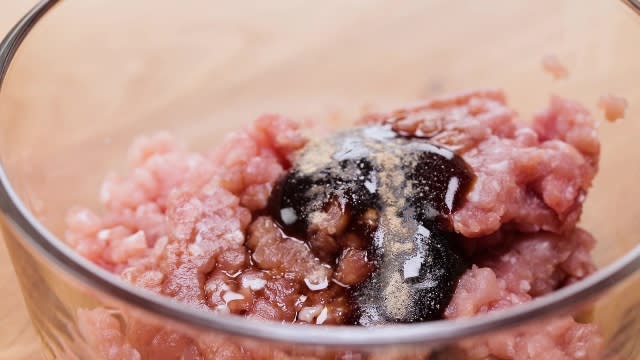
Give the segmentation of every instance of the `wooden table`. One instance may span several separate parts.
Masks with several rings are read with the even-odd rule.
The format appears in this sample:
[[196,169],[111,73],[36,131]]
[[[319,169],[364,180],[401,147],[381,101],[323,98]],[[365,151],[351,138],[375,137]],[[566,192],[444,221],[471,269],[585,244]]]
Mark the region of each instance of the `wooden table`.
[[[0,334],[0,360],[24,360],[39,359],[40,347],[39,341],[29,319],[13,269],[4,244],[0,248],[0,293],[3,297],[0,301]],[[15,0],[1,0],[0,5],[0,33],[4,35],[19,18],[29,9],[31,1]]]
[[[226,106],[224,102],[236,95],[237,87],[217,88],[214,81],[202,81],[208,77],[218,76],[215,71],[221,71],[219,67],[228,66],[227,72],[236,70],[233,66],[238,59],[244,67],[253,70],[244,80],[249,81],[257,79],[256,85],[245,86],[252,90],[237,97],[248,99],[259,107],[264,105],[260,100],[282,97],[283,106],[290,106],[286,111],[304,113],[309,107],[299,100],[312,102],[316,99],[333,104],[338,108],[344,105],[363,102],[370,100],[377,103],[378,98],[388,99],[392,102],[410,100],[414,97],[467,86],[471,77],[479,84],[491,83],[498,76],[502,75],[500,85],[511,91],[520,89],[524,86],[555,86],[554,90],[563,91],[563,83],[553,83],[550,78],[541,72],[517,73],[522,69],[510,63],[509,56],[520,49],[538,45],[535,38],[511,39],[507,36],[502,40],[506,41],[504,51],[499,53],[485,54],[480,43],[478,51],[478,57],[473,59],[452,59],[449,53],[455,51],[454,47],[440,51],[431,58],[432,66],[438,66],[453,61],[460,61],[464,70],[459,75],[448,77],[445,73],[437,77],[432,76],[425,65],[422,72],[418,74],[405,71],[390,72],[382,85],[369,79],[372,72],[387,70],[375,68],[375,63],[369,63],[369,67],[361,68],[362,64],[356,60],[369,56],[378,56],[369,49],[361,44],[372,40],[366,36],[370,32],[377,36],[376,41],[381,41],[400,52],[415,43],[415,38],[400,39],[395,45],[394,29],[398,29],[395,35],[411,33],[414,29],[420,29],[421,23],[429,14],[420,13],[423,3],[419,0],[405,2],[408,9],[405,14],[398,10],[398,2],[370,1],[352,0],[345,2],[340,12],[333,13],[328,11],[322,12],[314,19],[318,23],[310,23],[309,27],[317,30],[308,38],[304,38],[305,46],[301,47],[304,52],[296,54],[285,46],[279,49],[280,53],[272,58],[255,60],[256,64],[250,63],[253,53],[244,54],[242,58],[236,59],[217,58],[215,54],[217,45],[228,46],[233,50],[238,39],[232,19],[223,19],[227,22],[219,28],[225,31],[232,31],[229,36],[222,34],[209,45],[210,49],[205,55],[211,57],[199,62],[197,67],[180,69],[185,73],[178,87],[165,78],[153,87],[144,83],[145,78],[139,78],[139,83],[132,83],[127,79],[128,75],[103,84],[111,91],[118,91],[123,84],[128,86],[126,92],[135,97],[136,93],[153,90],[161,86],[166,90],[159,102],[145,108],[138,103],[129,105],[139,111],[132,116],[127,110],[127,99],[119,98],[118,109],[110,108],[103,113],[95,114],[95,109],[89,105],[77,107],[73,116],[80,117],[95,116],[95,121],[120,121],[122,127],[135,126],[133,116],[152,116],[161,119],[171,119],[179,116],[196,117],[206,115],[189,110],[192,104],[206,102],[208,93],[222,94],[222,103],[218,104],[222,110]],[[124,1],[108,0],[66,0],[64,5],[75,9],[67,14],[65,18],[58,18],[55,33],[51,35],[39,33],[31,49],[41,46],[47,49],[37,56],[31,53],[31,62],[17,69],[13,79],[19,79],[10,90],[15,96],[19,96],[21,91],[29,90],[33,96],[46,96],[46,91],[60,91],[57,87],[41,88],[34,84],[36,80],[46,83],[41,76],[47,76],[47,70],[38,69],[38,63],[44,64],[48,58],[55,58],[51,65],[58,66],[58,72],[71,59],[77,59],[77,55],[86,56],[87,47],[96,52],[102,51],[100,40],[89,37],[100,37],[105,33],[92,32],[92,23],[97,22],[102,27],[111,30],[109,21],[132,21],[118,19],[115,8],[122,9]],[[605,46],[614,46],[618,39],[623,39],[630,27],[628,19],[633,17],[632,13],[622,15],[618,18],[614,18],[614,22],[620,21],[621,26],[604,29],[610,33],[590,33],[586,40],[584,34],[571,30],[572,21],[593,21],[587,17],[577,16],[580,12],[602,14],[605,18],[613,0],[591,0],[587,6],[583,0],[568,0],[566,5],[553,5],[551,12],[541,11],[537,4],[560,4],[560,1],[546,0],[541,2],[504,0],[505,16],[498,20],[506,26],[530,27],[532,31],[547,31],[545,23],[550,17],[565,16],[569,20],[564,40],[569,46],[573,41],[596,41],[599,35],[606,40],[601,43]],[[0,246],[0,294],[4,294],[0,300],[0,360],[17,360],[38,358],[39,346],[37,338],[30,324],[17,283],[4,246]],[[162,25],[173,20],[165,5],[171,3],[167,0],[136,0],[129,3],[138,10],[153,3],[154,12],[153,37],[146,39],[156,46],[155,50],[162,49],[161,43],[166,47],[181,45],[180,50],[175,52],[159,52],[145,63],[126,63],[127,59],[120,54],[102,54],[122,62],[123,71],[129,71],[132,78],[136,76],[136,70],[141,66],[154,66],[154,64],[163,64],[165,70],[194,56],[203,48],[202,44],[181,43],[181,39],[176,34],[163,31]],[[336,78],[312,72],[315,67],[322,67],[322,62],[327,60],[326,54],[341,53],[346,51],[356,59],[352,64],[341,63],[339,76],[348,77],[351,81],[348,87],[336,88],[337,81],[331,82]],[[0,0],[0,33],[5,33],[29,7],[36,0]],[[611,59],[607,57],[592,58],[590,52],[566,55],[572,71],[585,73],[589,69],[588,65],[592,62],[599,66],[606,66]],[[608,152],[602,156],[609,156],[616,151],[633,151],[637,159],[640,155],[638,142],[620,141],[614,139],[609,127],[603,127],[603,142],[607,143]],[[539,101],[545,101],[548,93],[534,94],[521,92],[512,99],[526,114],[539,105]],[[602,202],[599,206],[604,207],[605,211],[617,211],[616,204],[625,202],[625,193],[606,194],[596,191],[589,200],[593,202]],[[48,40],[56,36],[68,36],[79,34],[78,39],[80,45],[75,48],[70,45],[61,52],[49,53]],[[197,31],[197,26],[207,26],[206,18],[207,14],[197,14],[205,8],[203,1],[195,8],[196,1],[188,1],[187,4],[194,4],[194,9],[185,9],[183,16],[194,16],[194,27],[181,29],[185,31]],[[387,56],[385,61],[393,61],[390,65],[401,70],[405,65],[413,70],[420,67],[415,65],[424,59],[413,59],[409,56],[402,56],[398,52],[398,56]],[[625,85],[617,86],[612,89],[596,89],[597,92],[611,90],[622,93],[628,98],[633,100],[640,99],[640,88],[636,85],[631,85],[622,81]],[[606,238],[622,234],[637,234],[637,227],[619,228],[615,229],[605,226],[598,229],[597,236]],[[281,28],[276,30],[286,32],[289,26],[303,26],[305,19],[288,19],[286,11],[272,11],[271,16],[283,16]],[[277,33],[263,34],[254,29],[248,29],[252,31],[242,34],[240,41],[250,41],[259,42],[273,39]],[[519,11],[530,10],[531,14],[524,25],[509,19],[508,11],[515,10]],[[628,66],[635,66],[640,58],[640,46],[629,46],[626,55],[629,60]],[[481,2],[469,1],[466,5],[474,4],[480,11],[473,16],[488,16],[504,8],[482,8]],[[71,75],[75,84],[83,81],[84,75],[83,71],[91,71],[91,67],[77,66]],[[292,0],[276,1],[278,8],[284,9],[286,4],[298,7],[305,6],[303,2]],[[640,127],[637,121],[619,124],[630,132],[640,133]],[[492,67],[497,60],[504,64],[505,74],[495,74]],[[299,72],[284,79],[283,75],[290,64],[296,65]],[[528,64],[517,64],[524,66],[528,71],[539,66],[539,58],[532,58]],[[605,263],[616,255],[604,250],[599,252],[601,262]],[[183,57],[173,62],[164,63],[158,59],[169,54]],[[585,84],[585,99],[591,102],[592,108],[595,103],[594,93],[588,93],[589,87]],[[598,221],[598,214],[586,212],[583,219],[588,222]],[[285,95],[287,84],[300,90],[300,94],[291,94],[289,98]],[[608,176],[605,168],[598,182],[615,182],[616,180]],[[384,87],[402,88],[406,84],[405,91],[385,93]],[[34,117],[38,110],[37,106],[14,110],[27,111]],[[78,19],[82,19],[82,23],[85,28],[79,32],[74,22]],[[464,40],[467,35],[459,31],[451,36]],[[264,85],[280,81],[281,87],[269,88]],[[131,49],[136,50],[140,46],[151,46],[144,43],[139,44],[134,41]],[[638,218],[640,211],[636,208],[636,212],[629,212],[626,216]],[[95,101],[100,98],[93,92],[85,95]],[[300,61],[301,55],[308,53],[315,54],[304,60]],[[267,109],[279,109],[280,103],[274,102],[267,105],[275,107]],[[432,19],[447,26],[448,19]],[[249,12],[259,22],[258,11]],[[245,12],[234,9],[236,16],[242,16]],[[632,103],[635,113],[638,114],[638,103]],[[459,23],[465,23],[464,17],[453,19]],[[636,181],[637,176],[630,176],[625,181]],[[327,41],[327,39],[341,39],[342,43]],[[550,43],[558,44],[557,39],[550,37]],[[621,78],[612,78],[612,82],[618,84]],[[183,128],[174,128],[181,136]],[[589,59],[589,64],[582,63],[581,59]],[[311,71],[300,73],[306,66]],[[369,28],[363,29],[361,24],[369,24]],[[443,6],[447,2],[433,1]],[[305,84],[303,77],[308,77],[309,82]],[[84,91],[77,88],[65,91]],[[620,166],[613,162],[607,162],[612,166]],[[95,187],[92,183],[89,191],[94,191]],[[184,131],[197,132],[197,128]],[[101,10],[94,12],[94,5]],[[579,76],[571,80],[581,81]],[[238,114],[228,113],[232,118]],[[244,50],[240,45],[239,55]],[[16,88],[16,83],[25,85]],[[370,19],[380,19],[379,23]],[[2,109],[9,112],[14,109]],[[269,97],[274,92],[277,96]],[[638,241],[634,238],[627,241]],[[208,60],[214,65],[208,65]],[[122,79],[122,84],[116,83]],[[626,223],[633,224],[633,220]]]

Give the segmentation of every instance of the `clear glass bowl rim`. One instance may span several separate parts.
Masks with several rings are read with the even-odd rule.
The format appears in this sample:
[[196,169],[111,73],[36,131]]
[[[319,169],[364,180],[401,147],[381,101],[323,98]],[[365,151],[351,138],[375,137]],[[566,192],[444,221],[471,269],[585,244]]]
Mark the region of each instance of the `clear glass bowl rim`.
[[[568,313],[611,288],[640,269],[640,244],[624,256],[584,280],[523,305],[497,312],[465,319],[385,326],[366,328],[351,326],[308,326],[255,321],[235,316],[213,316],[209,313],[193,309],[121,281],[111,274],[83,258],[67,247],[41,224],[26,207],[15,191],[8,178],[4,167],[0,165],[0,207],[8,224],[28,249],[39,258],[52,265],[59,271],[92,290],[105,294],[119,302],[148,313],[191,327],[243,337],[279,343],[354,348],[391,345],[417,345],[422,346],[439,345],[486,333],[502,330],[529,322],[533,319],[540,320],[553,315]],[[11,62],[21,43],[39,20],[62,0],[42,0],[19,21],[0,44],[0,89]],[[634,10],[640,14],[640,0],[621,0]]]

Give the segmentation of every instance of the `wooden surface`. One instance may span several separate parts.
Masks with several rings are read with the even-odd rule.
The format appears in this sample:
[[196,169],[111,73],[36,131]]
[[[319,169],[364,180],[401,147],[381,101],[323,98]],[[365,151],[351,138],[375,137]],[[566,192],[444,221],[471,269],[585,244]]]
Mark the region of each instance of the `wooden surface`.
[[[28,360],[40,358],[40,343],[30,322],[14,272],[4,244],[0,248],[0,294],[2,294],[0,301],[0,360]],[[19,18],[29,9],[30,1],[14,0],[0,0],[0,33],[4,35]]]
[[[214,13],[206,1],[187,1],[178,15],[165,1],[149,0],[119,0],[66,0],[65,9],[51,19],[45,30],[36,33],[7,80],[0,116],[14,116],[16,131],[9,137],[0,133],[0,138],[26,148],[45,142],[52,126],[69,126],[71,139],[57,151],[76,152],[95,139],[91,133],[116,129],[110,134],[147,132],[160,124],[200,146],[209,134],[195,124],[184,128],[175,118],[197,119],[213,114],[234,119],[270,109],[298,115],[330,113],[335,109],[351,111],[369,103],[385,105],[463,87],[490,84],[506,87],[514,104],[526,115],[545,101],[549,92],[527,93],[527,87],[553,87],[554,91],[578,90],[575,95],[595,108],[596,95],[613,90],[632,100],[640,98],[638,83],[626,81],[630,73],[639,74],[640,47],[623,45],[633,17],[630,13],[611,18],[614,24],[584,36],[584,25],[607,17],[613,1],[554,1],[503,1],[501,9],[485,6],[479,1],[463,1],[467,7],[476,6],[477,11],[462,12],[460,17],[432,19],[423,9],[422,1],[407,1],[404,9],[395,2],[354,0],[339,2],[340,11],[314,9],[310,18],[289,17],[287,5],[300,12],[307,2],[291,0],[278,1],[273,9],[219,2],[213,7],[230,6]],[[37,359],[39,344],[29,321],[4,245],[0,250],[0,360]],[[600,184],[616,184],[623,190],[640,176],[638,165],[630,166],[631,175],[619,180],[608,176],[625,161],[614,156],[617,150],[639,157],[640,148],[635,137],[619,137],[606,125],[601,132],[607,145]],[[590,79],[573,76],[572,83],[554,83],[539,70],[539,60],[544,51],[557,51],[575,74],[587,74],[591,69],[612,68],[606,79]],[[631,197],[620,189],[605,193],[598,185],[589,200],[598,210],[586,210],[584,221],[596,224],[601,212],[614,212]],[[621,215],[621,224],[593,228],[599,238],[615,238],[626,243],[636,242],[638,205]],[[455,31],[455,24],[490,16],[502,9],[503,13],[481,30],[494,35],[497,27],[505,27],[496,41],[503,41],[499,51],[484,52],[483,31]],[[51,163],[17,159],[5,159],[23,165],[37,196],[39,178],[46,174],[49,185],[68,181]],[[34,1],[0,0],[0,32],[4,33]],[[433,23],[433,29],[446,28],[452,44],[448,46],[419,36],[426,17]],[[94,193],[102,172],[96,171],[88,175],[77,192]],[[534,36],[511,37],[509,29],[530,29],[532,33],[548,33],[548,48]],[[91,81],[99,71],[110,71],[93,64],[117,64],[118,71],[106,76],[98,87]],[[42,191],[40,203],[71,201],[61,192]],[[475,47],[478,57],[457,57],[456,41]],[[104,138],[114,152],[123,152],[128,136]],[[598,261],[604,265],[621,254],[603,246],[598,251]],[[540,55],[516,63],[512,60],[530,47],[540,48]],[[35,129],[21,129],[20,118],[40,119],[44,125]],[[625,122],[616,130],[640,134],[638,123]],[[436,69],[451,63],[461,70],[454,74],[441,74]],[[95,120],[95,127],[76,127],[73,118]],[[165,30],[163,25],[182,20],[191,25]],[[209,30],[214,36],[203,40],[188,35]],[[382,43],[390,52],[379,54],[371,43]],[[597,46],[580,46],[582,53],[567,50],[591,40]],[[546,26],[566,17],[565,29]],[[238,125],[232,121],[217,126],[221,132]],[[614,58],[602,49],[626,49]],[[265,56],[251,49],[263,47],[274,49]],[[528,12],[527,18],[510,17],[511,12]],[[331,54],[349,54],[333,64]],[[150,103],[144,96],[149,92],[158,93]],[[591,80],[613,85],[595,88]],[[115,166],[119,160],[115,156],[112,163],[100,163],[104,167]],[[422,58],[404,51],[417,48]],[[278,23],[272,19],[281,19],[279,26],[267,27],[264,23]],[[143,17],[146,21],[136,26],[135,16]],[[637,102],[632,103],[632,112],[639,114]],[[133,57],[109,50],[130,51]],[[237,105],[243,98],[251,107]],[[314,103],[326,104],[325,108],[312,107]],[[142,120],[157,119],[152,126]],[[59,231],[55,218],[50,226]],[[70,39],[53,44],[53,39]],[[428,47],[439,45],[431,54]],[[446,1],[433,1],[443,7]],[[144,10],[152,4],[153,12]],[[561,39],[553,34],[562,31]],[[291,42],[278,42],[285,37]],[[97,158],[86,163],[103,161]]]

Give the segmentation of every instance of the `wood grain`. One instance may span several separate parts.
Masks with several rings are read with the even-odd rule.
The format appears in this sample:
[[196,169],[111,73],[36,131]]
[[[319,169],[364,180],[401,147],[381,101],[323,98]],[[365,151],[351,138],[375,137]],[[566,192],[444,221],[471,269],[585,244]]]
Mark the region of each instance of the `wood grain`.
[[[499,7],[484,6],[482,1],[460,0],[464,5],[456,16],[432,18],[421,0],[406,1],[401,8],[396,2],[377,0],[328,1],[332,6],[313,8],[313,17],[290,17],[308,6],[306,1],[288,0],[268,2],[181,1],[182,11],[175,13],[175,2],[151,0],[68,0],[28,41],[8,79],[0,103],[0,117],[15,119],[10,133],[0,130],[0,140],[26,150],[5,160],[31,183],[34,204],[56,203],[62,209],[75,202],[63,192],[46,191],[46,186],[65,186],[70,176],[88,164],[99,164],[74,191],[91,200],[107,168],[117,168],[131,136],[163,127],[202,149],[213,139],[262,111],[276,110],[296,116],[332,116],[346,118],[372,102],[380,108],[415,98],[468,87],[499,85],[507,90],[513,103],[525,117],[547,100],[549,92],[568,92],[594,109],[597,96],[610,90],[631,99],[630,113],[640,115],[640,87],[627,77],[640,73],[640,46],[624,46],[628,33],[640,33],[634,15],[612,11],[617,2],[609,0],[528,1],[495,0]],[[640,143],[628,134],[640,134],[640,122],[628,122],[602,127],[603,166],[582,221],[601,239],[614,239],[627,247],[598,246],[597,261],[606,265],[637,241],[638,193],[628,194],[640,175],[640,166],[625,164],[628,158],[640,158]],[[30,324],[4,245],[0,247],[0,342],[0,360],[28,360],[39,358],[39,342]],[[557,52],[573,74],[570,82],[552,82],[538,67],[544,51]],[[46,145],[59,155],[76,154],[90,145],[97,150],[63,169],[46,159],[32,158],[28,149]],[[5,33],[34,1],[0,0],[0,32]],[[48,218],[44,211],[40,219],[59,234],[63,228],[59,211]],[[601,213],[617,213],[621,206],[620,223],[600,225]],[[187,127],[180,119],[221,119],[227,120],[216,125],[217,134],[210,134],[211,121],[190,121]],[[420,35],[424,28],[448,34],[446,40]],[[49,140],[52,127],[65,132],[64,143]],[[432,0],[433,9],[450,7],[450,1]],[[523,60],[519,54],[539,48],[540,54]],[[469,22],[483,24],[477,30],[458,25]],[[39,121],[38,127],[24,125],[19,119]],[[438,71],[447,65],[458,69],[454,74]],[[615,171],[626,166],[629,176],[619,177]],[[594,31],[584,35],[585,24],[593,24]],[[176,21],[185,25],[178,28],[165,26]],[[87,118],[94,123],[92,127],[80,126]],[[510,30],[529,29],[515,37]],[[471,47],[462,51],[456,47],[459,42]],[[105,151],[115,155],[106,160],[102,156]],[[549,88],[543,92],[527,91],[536,88]],[[380,54],[376,43],[388,51]],[[615,155],[625,151],[626,158]]]

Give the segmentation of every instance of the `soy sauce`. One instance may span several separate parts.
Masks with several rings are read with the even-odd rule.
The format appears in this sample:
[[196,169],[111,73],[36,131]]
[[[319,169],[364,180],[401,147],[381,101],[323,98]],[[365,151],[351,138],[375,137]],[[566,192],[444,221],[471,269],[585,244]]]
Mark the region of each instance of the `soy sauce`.
[[[348,223],[346,231],[353,233],[366,241],[368,257],[374,262],[376,268],[367,280],[350,289],[354,310],[353,323],[366,326],[393,322],[406,323],[439,319],[452,297],[458,278],[469,265],[456,246],[460,239],[452,229],[450,216],[460,205],[471,187],[475,177],[471,169],[460,156],[423,138],[409,138],[396,133],[388,126],[368,126],[335,133],[330,137],[309,143],[301,152],[289,172],[281,179],[272,192],[268,208],[270,214],[288,235],[309,241],[313,224],[328,211],[329,206],[337,206]],[[310,247],[327,261],[328,254],[338,254],[340,249],[321,249]],[[371,222],[372,211],[376,222]]]

